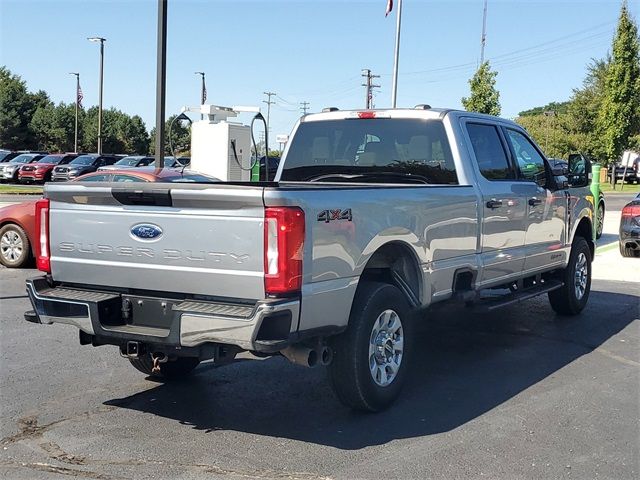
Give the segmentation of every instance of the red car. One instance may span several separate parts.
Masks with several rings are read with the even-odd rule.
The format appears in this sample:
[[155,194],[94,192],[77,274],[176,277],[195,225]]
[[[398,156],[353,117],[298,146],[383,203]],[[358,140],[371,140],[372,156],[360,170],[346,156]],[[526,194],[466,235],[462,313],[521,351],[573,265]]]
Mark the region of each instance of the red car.
[[77,157],[80,154],[74,153],[68,153],[66,154],[51,154],[45,156],[36,162],[25,165],[19,168],[18,178],[19,182],[24,183],[39,182],[44,183],[51,180],[52,169],[57,165],[62,165],[67,164]]
[[[35,200],[0,208],[0,264],[10,268],[22,267],[35,257]],[[85,182],[167,182],[171,183],[188,182],[215,182],[219,179],[189,172],[183,174],[178,170],[166,169],[162,170],[148,169],[143,171],[129,169],[125,170],[119,170],[95,172],[79,177],[72,181]]]

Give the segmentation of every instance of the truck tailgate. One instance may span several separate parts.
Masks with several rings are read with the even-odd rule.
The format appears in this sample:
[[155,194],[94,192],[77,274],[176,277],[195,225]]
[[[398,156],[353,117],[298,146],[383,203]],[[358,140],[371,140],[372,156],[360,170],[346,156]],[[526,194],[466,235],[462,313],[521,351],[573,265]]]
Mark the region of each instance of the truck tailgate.
[[50,244],[52,277],[57,282],[207,295],[219,297],[254,299],[264,298],[263,228],[264,212],[262,187],[159,184],[117,186],[47,185],[44,195],[50,199]]

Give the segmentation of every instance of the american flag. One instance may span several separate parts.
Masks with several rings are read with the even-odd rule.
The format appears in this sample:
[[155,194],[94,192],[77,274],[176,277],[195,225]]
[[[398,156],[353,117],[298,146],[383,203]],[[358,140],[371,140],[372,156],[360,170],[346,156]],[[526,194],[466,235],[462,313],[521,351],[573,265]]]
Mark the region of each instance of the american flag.
[[82,107],[83,93],[81,88],[79,84],[78,83],[77,94],[77,103],[79,107]]
[[393,8],[393,0],[388,0],[387,3],[386,11],[385,13],[385,17],[387,17],[391,12]]

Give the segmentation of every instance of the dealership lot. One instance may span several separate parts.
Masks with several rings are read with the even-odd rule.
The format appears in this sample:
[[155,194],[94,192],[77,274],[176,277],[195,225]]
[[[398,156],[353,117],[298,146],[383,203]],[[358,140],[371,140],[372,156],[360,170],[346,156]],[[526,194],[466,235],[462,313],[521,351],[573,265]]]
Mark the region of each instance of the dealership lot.
[[310,372],[280,359],[259,359],[246,354],[233,365],[217,368],[204,363],[190,381],[166,385],[146,380],[112,347],[79,347],[74,327],[30,325],[21,318],[30,305],[24,294],[24,279],[37,274],[34,270],[0,270],[0,423],[0,474],[5,478],[62,478],[70,476],[99,479],[140,478],[434,478],[486,477],[491,478],[636,478],[640,473],[638,446],[640,382],[640,259],[622,259],[617,249],[616,234],[618,213],[627,196],[610,196],[604,234],[594,264],[594,279],[589,304],[581,316],[564,320],[555,316],[545,297],[488,314],[470,314],[464,308],[433,313],[421,329],[418,346],[421,353],[403,396],[389,410],[374,416],[349,412],[333,396],[321,368]]

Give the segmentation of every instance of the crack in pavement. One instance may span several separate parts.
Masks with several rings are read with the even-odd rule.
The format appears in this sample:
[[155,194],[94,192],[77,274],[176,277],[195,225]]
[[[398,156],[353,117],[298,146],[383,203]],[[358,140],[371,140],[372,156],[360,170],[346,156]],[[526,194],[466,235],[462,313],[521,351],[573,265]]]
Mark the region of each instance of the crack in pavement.
[[17,424],[19,431],[15,434],[4,438],[0,440],[0,446],[6,446],[18,442],[22,440],[33,439],[40,437],[48,430],[54,426],[64,422],[76,420],[80,418],[87,418],[95,414],[110,412],[118,407],[102,406],[93,411],[88,411],[66,418],[60,419],[44,425],[39,425],[37,415],[33,415],[22,417],[17,420]]
[[[54,442],[48,441],[33,442],[42,437],[44,433],[54,426],[64,422],[114,410],[117,407],[101,407],[94,411],[84,412],[75,416],[58,420],[44,425],[39,425],[36,415],[26,416],[18,419],[17,423],[19,430],[16,434],[0,439],[0,445],[5,446],[20,442],[37,446],[50,458],[66,464],[77,465],[110,466],[128,466],[161,465],[189,469],[196,469],[208,474],[229,475],[243,478],[262,479],[305,480],[331,480],[330,477],[304,472],[293,472],[269,470],[237,470],[209,464],[198,464],[176,463],[150,459],[130,459],[118,460],[90,459],[84,456],[71,454],[67,452]],[[40,471],[99,480],[111,480],[124,477],[115,477],[101,473],[38,462],[0,462],[0,466],[29,468]]]
[[90,471],[65,467],[61,467],[46,463],[35,462],[31,463],[17,462],[0,462],[0,466],[15,468],[21,468],[19,467],[27,468],[43,472],[60,474],[69,476],[87,478],[97,480],[109,480],[122,479],[125,477],[115,477],[108,475]]
[[48,454],[50,458],[60,461],[64,463],[75,465],[86,465],[86,457],[72,454],[66,452],[58,445],[52,442],[42,442],[37,445]]

